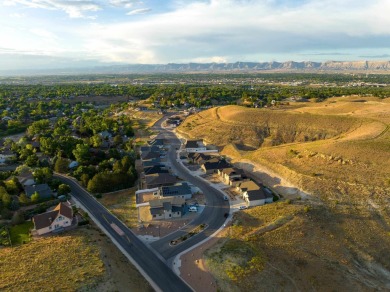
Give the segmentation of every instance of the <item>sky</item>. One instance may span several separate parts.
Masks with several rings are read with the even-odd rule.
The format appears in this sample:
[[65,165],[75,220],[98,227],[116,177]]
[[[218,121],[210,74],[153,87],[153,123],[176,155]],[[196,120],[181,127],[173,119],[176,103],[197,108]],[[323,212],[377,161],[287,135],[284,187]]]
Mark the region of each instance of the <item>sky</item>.
[[212,0],[208,1],[172,0],[0,0],[0,70],[37,69],[96,66],[118,64],[155,64],[201,62],[228,62],[245,61],[258,62],[273,61],[390,60],[390,0]]

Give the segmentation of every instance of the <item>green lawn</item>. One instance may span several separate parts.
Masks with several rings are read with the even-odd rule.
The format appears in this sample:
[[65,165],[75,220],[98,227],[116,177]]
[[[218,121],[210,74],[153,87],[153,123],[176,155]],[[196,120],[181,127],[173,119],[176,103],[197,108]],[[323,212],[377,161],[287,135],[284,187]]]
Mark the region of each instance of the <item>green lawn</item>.
[[31,241],[30,234],[30,230],[33,229],[34,225],[33,225],[32,221],[26,221],[25,223],[11,227],[9,231],[10,231],[10,235],[13,246],[14,245],[26,243]]

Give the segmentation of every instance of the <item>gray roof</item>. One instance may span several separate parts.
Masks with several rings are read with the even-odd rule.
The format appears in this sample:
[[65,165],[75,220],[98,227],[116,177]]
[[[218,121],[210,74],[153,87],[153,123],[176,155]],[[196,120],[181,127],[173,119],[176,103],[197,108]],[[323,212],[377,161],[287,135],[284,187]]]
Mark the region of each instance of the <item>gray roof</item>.
[[198,140],[187,140],[185,148],[198,148]]
[[160,191],[160,196],[167,197],[180,196],[185,195],[192,194],[192,192],[190,187],[187,182],[180,183],[182,184],[171,186],[164,186],[160,188],[159,193]]
[[53,193],[49,186],[46,184],[37,184],[39,185],[26,186],[25,188],[25,192],[27,197],[31,198],[32,194],[33,194],[36,192],[39,194],[40,198],[49,198],[53,196]]
[[160,158],[152,158],[152,159],[145,161],[142,162],[142,166],[145,167],[143,168],[148,167],[156,166],[161,165],[159,166],[163,165]]
[[[149,201],[149,203],[150,209],[157,208],[164,208],[164,206],[173,206],[180,207],[184,205],[185,201],[185,199],[184,198],[176,197],[171,197],[167,198],[157,199]],[[168,203],[169,203],[169,205],[165,204]]]
[[144,173],[145,175],[159,173],[168,173],[168,170],[164,169],[159,165],[155,165],[150,167],[145,167],[144,169]]
[[160,151],[160,148],[156,146],[141,146],[140,149],[141,152],[153,152]]
[[141,156],[142,160],[149,160],[157,158],[160,158],[161,155],[160,152],[154,152],[150,151],[152,152],[143,152]]
[[146,183],[148,186],[163,185],[168,185],[176,183],[177,181],[176,177],[168,173],[157,173],[155,174],[146,175],[145,177]]
[[204,168],[207,170],[217,169],[221,169],[229,167],[231,167],[231,165],[227,162],[224,160],[220,160],[216,162],[214,162],[208,161],[203,164]]
[[248,196],[248,200],[251,201],[266,199],[266,197],[262,189],[263,188],[261,188],[257,190],[253,190],[247,191]]

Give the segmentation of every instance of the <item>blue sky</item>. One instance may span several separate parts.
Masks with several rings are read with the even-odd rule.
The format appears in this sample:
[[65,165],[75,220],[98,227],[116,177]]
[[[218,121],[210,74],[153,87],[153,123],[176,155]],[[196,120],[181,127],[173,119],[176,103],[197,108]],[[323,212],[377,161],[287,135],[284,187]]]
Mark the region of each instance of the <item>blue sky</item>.
[[390,18],[388,14],[390,7],[390,0],[257,0],[224,0],[198,1],[142,0],[0,0],[0,70],[47,68],[79,67],[110,64],[207,62],[266,61],[310,60],[315,61],[340,60],[390,60]]

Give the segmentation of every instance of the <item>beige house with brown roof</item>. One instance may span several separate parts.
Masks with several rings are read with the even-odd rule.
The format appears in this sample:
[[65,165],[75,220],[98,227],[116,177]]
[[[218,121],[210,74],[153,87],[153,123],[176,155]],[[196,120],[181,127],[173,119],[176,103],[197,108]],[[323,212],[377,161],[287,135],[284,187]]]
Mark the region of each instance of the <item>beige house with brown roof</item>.
[[73,218],[73,212],[72,208],[70,204],[61,202],[51,211],[45,212],[45,213],[34,216],[32,220],[34,224],[34,230],[38,235],[42,235],[48,233],[70,226],[71,226]]

